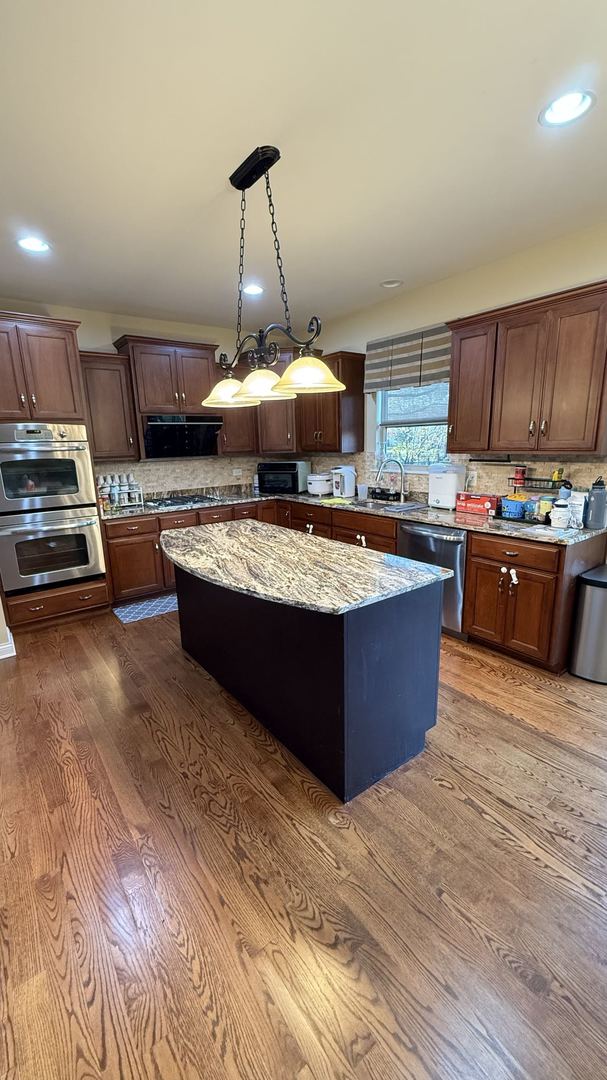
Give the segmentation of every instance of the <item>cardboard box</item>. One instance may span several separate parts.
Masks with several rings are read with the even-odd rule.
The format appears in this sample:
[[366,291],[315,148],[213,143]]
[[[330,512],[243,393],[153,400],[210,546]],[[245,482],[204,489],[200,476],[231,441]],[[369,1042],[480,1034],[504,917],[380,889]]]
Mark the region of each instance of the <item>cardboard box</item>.
[[456,507],[456,513],[475,514],[492,517],[496,516],[499,503],[499,496],[495,495],[468,493],[470,492],[460,492],[457,494]]

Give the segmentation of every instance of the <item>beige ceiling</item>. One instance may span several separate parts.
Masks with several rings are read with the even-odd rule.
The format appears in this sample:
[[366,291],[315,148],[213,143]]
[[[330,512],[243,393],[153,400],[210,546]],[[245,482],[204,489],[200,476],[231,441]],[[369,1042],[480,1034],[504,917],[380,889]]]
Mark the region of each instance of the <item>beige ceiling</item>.
[[[386,298],[381,279],[401,277],[408,287],[439,279],[607,217],[607,5],[601,0],[328,0],[207,3],[198,0],[1,0],[0,67],[0,215],[0,294],[83,307],[224,325],[233,321],[239,196],[227,183],[228,174],[258,143],[278,144],[283,158],[271,172],[293,315],[299,327],[314,310],[325,320]],[[280,314],[263,188],[259,184],[250,193],[247,277],[267,287],[263,301],[246,301],[247,326]],[[598,107],[572,128],[549,131],[536,124],[537,112],[552,96],[583,83],[598,93]],[[15,248],[15,237],[24,231],[44,234],[53,244],[52,255],[34,259]]]

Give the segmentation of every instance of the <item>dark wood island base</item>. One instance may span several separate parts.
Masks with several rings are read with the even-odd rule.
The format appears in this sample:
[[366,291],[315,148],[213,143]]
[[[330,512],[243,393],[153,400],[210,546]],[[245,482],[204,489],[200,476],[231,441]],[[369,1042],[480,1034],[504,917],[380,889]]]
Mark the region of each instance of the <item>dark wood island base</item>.
[[442,592],[442,581],[340,614],[313,611],[241,593],[203,580],[175,566],[182,645],[185,651],[230,692],[343,802],[349,800],[423,750],[426,731],[436,723]]

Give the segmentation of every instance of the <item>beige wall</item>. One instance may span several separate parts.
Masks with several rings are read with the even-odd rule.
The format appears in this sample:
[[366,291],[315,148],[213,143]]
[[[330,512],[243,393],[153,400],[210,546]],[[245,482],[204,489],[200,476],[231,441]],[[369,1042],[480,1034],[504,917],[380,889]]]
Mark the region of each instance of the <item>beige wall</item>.
[[233,352],[235,342],[234,331],[228,328],[169,321],[130,315],[121,315],[45,303],[40,301],[26,301],[0,297],[0,310],[6,310],[46,315],[57,318],[65,318],[79,321],[78,340],[81,349],[114,352],[113,341],[124,333],[130,333],[215,344],[219,345],[219,351]]
[[568,234],[547,244],[528,249],[511,256],[408,292],[400,290],[382,302],[326,324],[322,335],[322,347],[327,353],[340,348],[363,351],[368,341],[387,335],[432,324],[607,277],[607,223],[590,229]]

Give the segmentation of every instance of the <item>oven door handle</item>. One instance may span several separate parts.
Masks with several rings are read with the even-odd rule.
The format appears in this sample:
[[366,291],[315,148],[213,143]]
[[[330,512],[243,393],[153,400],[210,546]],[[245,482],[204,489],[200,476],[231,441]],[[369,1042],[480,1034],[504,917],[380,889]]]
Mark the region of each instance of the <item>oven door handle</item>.
[[41,532],[47,532],[62,533],[69,530],[75,530],[94,526],[98,524],[97,519],[91,519],[57,526],[53,525],[35,525],[0,529],[0,536],[19,535],[26,534],[30,536]]
[[89,447],[85,444],[56,443],[32,445],[25,443],[0,444],[0,458],[5,451],[18,452],[29,456],[33,454],[42,456],[55,453],[85,452]]

